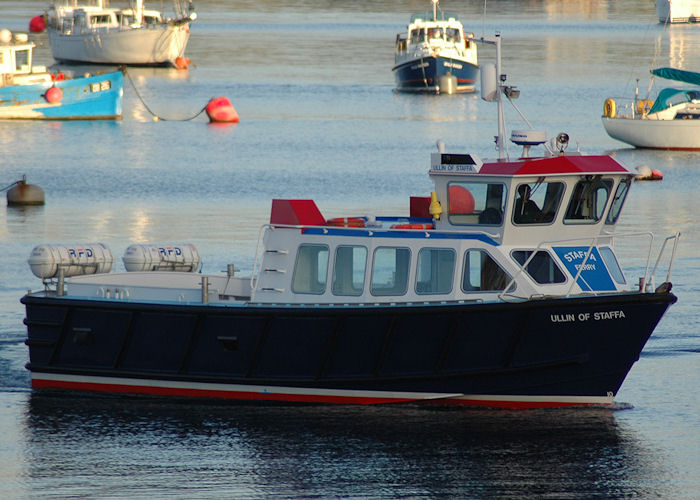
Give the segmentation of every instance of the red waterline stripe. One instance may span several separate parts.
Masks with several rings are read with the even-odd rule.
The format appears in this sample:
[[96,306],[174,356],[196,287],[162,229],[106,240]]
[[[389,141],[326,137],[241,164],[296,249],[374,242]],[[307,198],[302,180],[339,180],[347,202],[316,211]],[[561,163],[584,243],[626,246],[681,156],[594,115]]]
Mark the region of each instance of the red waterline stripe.
[[227,391],[200,389],[192,389],[168,387],[138,386],[119,384],[109,384],[52,380],[32,379],[32,388],[53,388],[83,390],[98,392],[115,393],[144,394],[166,396],[179,396],[209,398],[249,400],[262,400],[298,402],[355,404],[367,405],[372,404],[397,403],[413,402],[417,399],[409,398],[382,398],[324,395],[275,393],[265,393],[241,391]]

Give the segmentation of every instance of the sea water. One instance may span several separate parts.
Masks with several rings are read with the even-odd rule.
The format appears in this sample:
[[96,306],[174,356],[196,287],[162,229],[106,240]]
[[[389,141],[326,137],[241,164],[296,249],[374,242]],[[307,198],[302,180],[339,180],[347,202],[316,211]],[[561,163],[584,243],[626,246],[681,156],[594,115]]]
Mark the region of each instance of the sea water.
[[[246,275],[252,268],[259,226],[267,221],[272,197],[314,198],[325,217],[407,214],[409,195],[427,195],[431,187],[426,174],[437,139],[445,142],[448,150],[495,158],[496,109],[475,95],[432,96],[395,94],[392,71],[394,39],[414,13],[429,8],[429,1],[249,1],[199,0],[187,55],[194,63],[189,71],[129,68],[124,87],[124,119],[116,122],[0,122],[0,188],[23,177],[46,190],[45,207],[0,208],[0,498],[137,497],[221,498],[398,497],[698,498],[700,494],[700,402],[700,325],[697,305],[700,298],[699,153],[635,150],[606,136],[600,118],[605,98],[632,98],[638,78],[640,96],[646,96],[650,68],[665,66],[700,71],[700,25],[660,26],[651,0],[441,2],[444,9],[457,13],[476,37],[502,34],[504,74],[522,93],[516,104],[535,128],[570,135],[569,149],[595,154],[611,154],[631,168],[643,165],[663,171],[663,182],[635,184],[622,215],[620,231],[653,231],[661,237],[682,232],[671,279],[679,299],[662,320],[623,385],[613,409],[510,411],[445,410],[408,407],[321,407],[232,405],[31,392],[21,295],[41,287],[26,262],[36,244],[104,242],[113,250],[119,271],[124,250],[132,243],[194,243],[203,258],[203,272],[218,273],[232,263]],[[1,28],[26,31],[30,17],[43,13],[47,1],[0,1]],[[211,126],[200,112],[211,97],[228,96],[242,118],[238,125]],[[620,260],[631,283],[643,275],[648,240],[619,243]],[[35,63],[52,65],[46,34],[36,36]],[[515,109],[507,108],[508,130],[528,128]],[[480,62],[495,61],[493,47],[481,46]],[[59,67],[77,73],[105,70],[90,66]]]

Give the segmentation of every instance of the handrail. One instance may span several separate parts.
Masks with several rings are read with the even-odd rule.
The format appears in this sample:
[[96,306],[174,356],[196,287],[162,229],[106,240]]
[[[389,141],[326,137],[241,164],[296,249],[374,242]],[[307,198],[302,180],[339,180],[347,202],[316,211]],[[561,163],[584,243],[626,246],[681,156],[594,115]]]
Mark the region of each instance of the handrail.
[[[516,279],[526,272],[526,268],[539,250],[546,246],[551,246],[557,244],[579,241],[590,241],[590,243],[583,261],[578,270],[565,296],[570,296],[580,277],[586,285],[587,283],[581,275],[594,247],[597,247],[598,243],[601,238],[611,238],[609,239],[637,236],[649,236],[649,242],[644,275],[641,279],[640,286],[640,291],[644,291],[647,283],[652,279],[657,269],[664,252],[667,244],[670,240],[674,240],[674,243],[667,273],[666,281],[670,281],[671,273],[679,238],[681,233],[679,232],[666,238],[660,250],[653,268],[650,273],[651,256],[653,251],[654,234],[647,231],[642,232],[616,233],[606,233],[597,235],[593,237],[583,237],[544,241],[539,243],[532,252],[528,259],[519,267],[518,272],[513,275],[502,292],[499,295],[499,299],[506,300],[507,296],[527,301],[528,297],[522,297],[515,295],[508,294],[507,291],[516,283]],[[597,295],[601,293],[591,290],[592,294]]]

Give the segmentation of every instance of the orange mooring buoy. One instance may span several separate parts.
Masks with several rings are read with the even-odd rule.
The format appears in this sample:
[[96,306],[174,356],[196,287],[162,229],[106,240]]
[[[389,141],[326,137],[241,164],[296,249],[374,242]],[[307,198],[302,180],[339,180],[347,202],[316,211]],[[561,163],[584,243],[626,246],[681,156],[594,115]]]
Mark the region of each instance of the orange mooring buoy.
[[184,57],[177,57],[174,64],[177,69],[183,69],[181,70],[187,69],[191,63],[191,59]]
[[43,205],[45,204],[45,198],[43,189],[38,186],[26,183],[26,176],[23,176],[23,178],[15,183],[14,187],[8,190],[6,194],[8,206]]
[[210,100],[206,108],[207,115],[212,123],[239,123],[239,116],[229,99],[225,97],[218,97]]

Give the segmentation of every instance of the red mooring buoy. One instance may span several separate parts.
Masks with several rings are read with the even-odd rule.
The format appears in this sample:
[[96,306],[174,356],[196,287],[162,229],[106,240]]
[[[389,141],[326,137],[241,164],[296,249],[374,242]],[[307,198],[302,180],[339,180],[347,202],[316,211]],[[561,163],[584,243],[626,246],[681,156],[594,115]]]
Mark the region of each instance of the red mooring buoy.
[[59,103],[62,99],[62,92],[60,88],[54,86],[48,89],[45,94],[45,98],[49,103],[54,104]]
[[239,116],[235,109],[227,97],[218,97],[210,100],[206,108],[207,115],[212,123],[239,123]]
[[41,33],[46,29],[46,24],[43,16],[39,15],[32,18],[29,23],[29,31],[33,33]]

